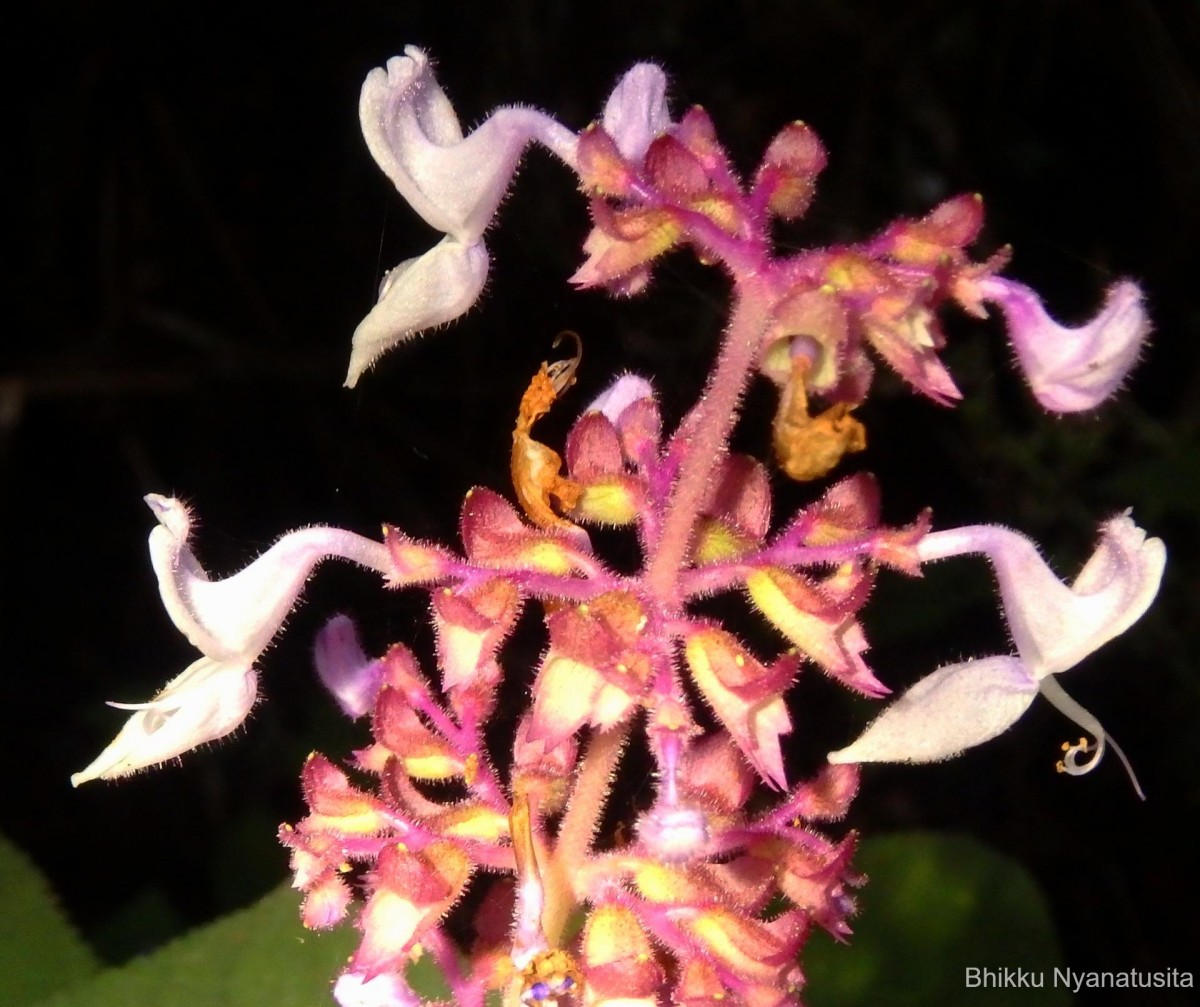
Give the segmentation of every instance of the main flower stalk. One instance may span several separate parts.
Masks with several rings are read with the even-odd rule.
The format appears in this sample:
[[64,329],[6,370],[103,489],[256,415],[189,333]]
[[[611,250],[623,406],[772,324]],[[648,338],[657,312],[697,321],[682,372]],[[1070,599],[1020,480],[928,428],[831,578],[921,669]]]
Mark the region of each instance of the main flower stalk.
[[736,421],[739,404],[756,362],[768,316],[762,296],[735,288],[735,303],[713,373],[686,426],[688,445],[668,505],[657,547],[650,555],[646,576],[647,584],[659,599],[666,601],[677,596],[679,574],[686,566],[695,535],[695,527],[715,472],[727,453],[727,445]]

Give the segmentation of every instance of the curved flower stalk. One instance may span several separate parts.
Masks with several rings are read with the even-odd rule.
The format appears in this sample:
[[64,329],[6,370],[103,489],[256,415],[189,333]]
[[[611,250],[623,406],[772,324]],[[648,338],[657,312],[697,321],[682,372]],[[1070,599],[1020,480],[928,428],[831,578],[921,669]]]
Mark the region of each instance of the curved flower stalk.
[[[423,52],[412,48],[366,80],[360,111],[370,151],[404,197],[445,239],[389,276],[380,302],[356,332],[349,382],[408,333],[457,317],[475,301],[488,273],[483,238],[526,144],[540,141],[577,173],[593,217],[574,285],[628,295],[646,289],[662,255],[687,246],[732,278],[732,312],[704,392],[673,430],[666,428],[651,380],[624,374],[583,411],[558,450],[538,440],[537,423],[567,395],[583,354],[541,366],[520,401],[510,457],[513,497],[479,486],[465,496],[460,521],[461,553],[385,526],[383,544],[327,528],[292,533],[234,578],[210,583],[187,547],[188,514],[176,501],[151,498],[161,523],[150,544],[169,614],[205,657],[132,718],[121,738],[75,781],[133,771],[233,729],[254,702],[254,662],[281,624],[315,562],[334,554],[381,572],[390,588],[427,591],[434,638],[429,672],[405,645],[367,656],[348,616],[335,617],[317,639],[317,673],[349,717],[370,717],[370,742],[343,765],[314,752],[300,775],[308,815],[282,829],[307,927],[330,928],[353,915],[363,938],[333,990],[342,1007],[416,1007],[408,967],[429,955],[460,1007],[555,1007],[564,1000],[596,1007],[710,1007],[714,1003],[794,1007],[806,979],[798,956],[814,925],[846,940],[860,878],[851,867],[856,835],[828,836],[818,825],[842,818],[858,786],[858,761],[942,759],[1007,729],[1041,692],[1097,739],[1066,749],[1064,772],[1087,772],[1109,742],[1100,725],[1060,690],[1054,678],[1131,625],[1156,595],[1165,551],[1124,516],[1106,523],[1096,552],[1070,587],[1058,581],[1020,534],[984,526],[932,533],[927,511],[900,528],[883,524],[879,487],[868,473],[843,475],[777,521],[768,466],[729,447],[743,392],[757,372],[781,391],[771,438],[776,466],[796,482],[823,479],[869,442],[855,410],[869,394],[877,358],[934,402],[950,405],[963,395],[940,359],[939,311],[950,301],[977,317],[999,303],[1036,397],[1051,409],[1089,408],[1117,388],[1147,332],[1136,287],[1118,283],[1099,319],[1077,331],[1051,327],[1031,291],[997,276],[1009,256],[968,257],[984,221],[980,197],[961,195],[858,244],[774,254],[771,222],[804,215],[828,156],[812,129],[796,121],[777,133],[751,177],[740,178],[702,108],[671,118],[661,69],[642,63],[622,77],[598,121],[576,136],[538,111],[502,108],[466,137]],[[911,689],[813,779],[797,783],[781,740],[792,731],[791,684],[814,670],[872,699],[890,692],[870,666],[862,613],[881,570],[917,576],[926,561],[981,551],[994,565],[1017,652],[944,668]],[[598,843],[597,831],[631,736],[640,731],[655,773],[632,808],[632,827]],[[769,627],[755,647],[699,603],[729,592],[743,596]],[[508,645],[525,607],[540,606],[545,645],[534,662]],[[472,884],[489,886],[461,949],[444,922]],[[594,528],[627,529],[640,562],[616,568],[592,540]],[[530,698],[509,732],[496,730],[502,692]],[[775,795],[747,807],[757,786]]]
[[220,739],[237,728],[249,714],[257,694],[257,674],[253,666],[295,604],[312,569],[325,558],[338,557],[385,574],[390,572],[386,547],[346,531],[318,526],[289,533],[243,571],[221,581],[211,581],[189,546],[191,514],[180,500],[152,494],[145,499],[159,522],[149,537],[150,553],[165,608],[178,629],[203,655],[146,704],[108,704],[135,712],[112,743],[85,769],[71,777],[72,784],[119,777],[175,758],[204,743]]
[[[1096,739],[1067,746],[1059,770],[1075,775],[1092,771],[1112,743],[1139,795],[1144,797],[1127,758],[1095,718],[1065,693],[1054,676],[1071,668],[1140,619],[1156,596],[1165,567],[1165,546],[1122,515],[1103,524],[1098,547],[1070,586],[1060,581],[1047,566],[1030,540],[1004,528],[981,526],[928,534],[916,549],[923,562],[980,552],[991,561],[1000,587],[1001,605],[1018,655],[992,656],[944,667],[916,684],[890,707],[851,745],[829,755],[830,763],[873,762],[928,762],[948,758],[1003,733],[1022,715],[1039,693]],[[1082,764],[1078,756],[1091,753]]]

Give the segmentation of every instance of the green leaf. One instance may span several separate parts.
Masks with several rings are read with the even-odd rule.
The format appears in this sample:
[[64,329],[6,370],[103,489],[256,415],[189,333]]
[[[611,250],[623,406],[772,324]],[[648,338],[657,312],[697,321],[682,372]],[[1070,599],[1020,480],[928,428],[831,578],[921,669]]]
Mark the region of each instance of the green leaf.
[[[816,934],[805,949],[803,964],[808,979],[803,998],[808,1007],[901,1007],[1009,1005],[1019,1000],[1023,1007],[1058,1007],[1072,1001],[1068,990],[1054,987],[1054,968],[1063,966],[1061,950],[1044,898],[1035,882],[1020,865],[971,838],[914,831],[864,840],[854,867],[870,877],[860,894],[854,934],[846,946]],[[967,968],[1008,968],[1045,981],[1043,988],[968,987]]]
[[256,904],[192,932],[153,953],[44,1000],[39,1007],[162,1007],[166,1005],[194,1005],[200,1007],[319,1007],[331,1003],[330,984],[357,943],[359,933],[348,925],[324,934],[306,930],[299,921],[299,893],[283,885]]
[[15,1007],[33,1003],[50,993],[87,978],[98,970],[99,964],[92,952],[77,935],[60,909],[48,884],[29,858],[0,835],[0,892],[4,892],[4,906],[0,918],[0,1003]]

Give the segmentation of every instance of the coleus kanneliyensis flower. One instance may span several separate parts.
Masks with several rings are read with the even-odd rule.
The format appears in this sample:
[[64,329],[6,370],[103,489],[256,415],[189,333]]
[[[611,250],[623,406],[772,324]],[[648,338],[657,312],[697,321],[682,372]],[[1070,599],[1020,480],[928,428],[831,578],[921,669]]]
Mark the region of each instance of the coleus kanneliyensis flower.
[[[739,178],[703,109],[671,118],[662,71],[643,63],[621,78],[598,121],[577,134],[536,110],[502,107],[466,137],[423,52],[412,48],[368,76],[359,109],[369,150],[405,199],[444,239],[387,275],[377,304],[355,333],[347,384],[354,384],[386,349],[469,310],[484,287],[489,260],[482,240],[527,143],[540,142],[576,173],[593,217],[573,283],[626,295],[646,288],[659,257],[686,246],[731,276],[733,312],[703,395],[668,435],[651,380],[623,374],[577,418],[560,453],[537,439],[534,426],[570,388],[582,351],[542,367],[524,391],[513,431],[511,495],[481,486],[468,493],[460,518],[461,553],[386,527],[382,542],[320,526],[290,533],[238,575],[211,581],[190,548],[190,513],[179,501],[153,495],[152,559],[169,616],[204,656],[134,713],[115,741],[72,782],[127,775],[230,733],[257,698],[257,662],[318,562],[337,556],[379,573],[389,588],[427,592],[435,635],[434,672],[401,643],[369,657],[347,616],[333,618],[316,641],[316,670],[348,716],[370,718],[371,742],[342,764],[314,753],[301,771],[308,816],[281,829],[310,928],[344,921],[358,893],[361,944],[333,989],[343,1007],[419,1003],[406,971],[422,955],[432,956],[458,1004],[547,1002],[708,1005],[717,1001],[765,1007],[795,1003],[804,978],[798,953],[814,925],[844,940],[854,906],[853,834],[833,839],[817,827],[846,813],[863,762],[945,759],[1007,730],[1040,692],[1096,739],[1068,746],[1059,769],[1076,775],[1094,768],[1111,738],[1055,679],[1138,619],[1156,596],[1166,551],[1124,515],[1103,524],[1099,547],[1070,587],[1058,580],[1026,537],[991,525],[932,531],[928,512],[899,528],[881,524],[879,489],[868,474],[839,477],[796,514],[772,518],[771,473],[763,462],[727,449],[741,395],[756,371],[779,386],[772,432],[774,463],[793,480],[822,480],[868,440],[855,411],[869,393],[877,358],[935,403],[952,404],[963,395],[940,359],[939,309],[951,304],[981,318],[992,303],[1004,314],[1020,366],[1039,402],[1053,412],[1093,409],[1121,385],[1149,331],[1137,286],[1117,282],[1100,316],[1076,330],[1054,324],[1029,288],[999,276],[1007,251],[977,263],[967,255],[984,222],[978,196],[953,197],[919,220],[899,220],[867,242],[775,255],[770,222],[804,215],[827,157],[813,129],[797,121],[780,130],[750,179]],[[790,778],[779,740],[792,729],[787,690],[809,666],[868,698],[890,692],[869,666],[860,612],[882,567],[916,576],[924,563],[975,552],[991,560],[1016,652],[946,666],[915,685],[809,781]],[[597,843],[596,831],[628,738],[641,731],[658,771],[630,833]],[[742,593],[773,629],[777,645],[761,654],[694,603],[722,592]],[[500,653],[527,605],[540,606],[546,646],[529,676]],[[627,527],[643,556],[636,573],[620,573],[594,549],[588,526]],[[486,737],[502,688],[532,693],[502,753],[488,751]],[[487,887],[474,918],[448,928],[446,918],[470,883]],[[778,796],[751,802],[756,786]]]

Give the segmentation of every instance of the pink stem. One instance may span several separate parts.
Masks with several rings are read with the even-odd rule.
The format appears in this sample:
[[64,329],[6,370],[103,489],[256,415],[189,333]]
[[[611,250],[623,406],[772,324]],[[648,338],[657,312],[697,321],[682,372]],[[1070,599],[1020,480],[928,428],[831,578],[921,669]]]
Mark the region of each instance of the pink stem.
[[668,603],[676,598],[678,577],[688,559],[696,520],[709,490],[711,476],[727,452],[727,444],[736,419],[739,402],[756,359],[769,312],[769,299],[759,287],[750,279],[735,286],[735,305],[716,366],[703,395],[685,424],[690,427],[688,443],[684,447],[680,473],[670,499],[657,546],[648,563],[646,582],[655,596]]

